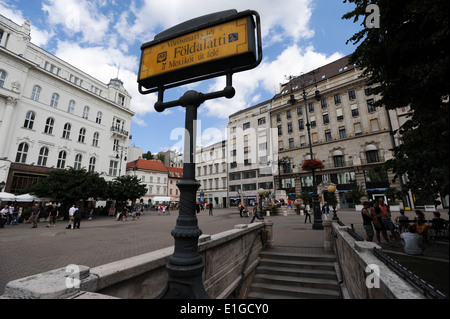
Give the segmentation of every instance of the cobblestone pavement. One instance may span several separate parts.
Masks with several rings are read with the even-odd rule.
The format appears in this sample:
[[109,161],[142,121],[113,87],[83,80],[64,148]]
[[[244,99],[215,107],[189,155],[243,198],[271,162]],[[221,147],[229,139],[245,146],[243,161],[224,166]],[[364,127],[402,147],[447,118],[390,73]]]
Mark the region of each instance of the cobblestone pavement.
[[[170,233],[175,226],[178,215],[178,211],[172,211],[170,215],[163,216],[152,211],[145,212],[139,221],[133,221],[129,216],[127,221],[116,221],[114,217],[100,216],[95,216],[93,220],[82,220],[80,229],[66,229],[67,221],[58,221],[55,227],[46,228],[46,222],[40,222],[37,229],[31,229],[31,224],[20,224],[16,226],[7,226],[0,231],[0,295],[3,294],[5,285],[10,281],[74,264],[83,265],[93,267],[175,245],[174,240]],[[281,215],[266,217],[274,222],[274,242],[277,248],[295,252],[322,253],[324,236],[323,231],[312,229],[312,224],[304,223],[304,216],[296,215],[291,209],[286,217]],[[250,222],[250,218],[241,218],[236,208],[214,210],[214,216],[209,216],[207,211],[202,211],[198,216],[198,225],[204,234],[215,234],[231,229],[238,224],[246,224]],[[349,227],[352,223],[357,233],[364,237],[361,215],[354,211],[338,211],[338,218]],[[445,245],[441,245],[427,249],[425,255],[448,260],[448,239]]]

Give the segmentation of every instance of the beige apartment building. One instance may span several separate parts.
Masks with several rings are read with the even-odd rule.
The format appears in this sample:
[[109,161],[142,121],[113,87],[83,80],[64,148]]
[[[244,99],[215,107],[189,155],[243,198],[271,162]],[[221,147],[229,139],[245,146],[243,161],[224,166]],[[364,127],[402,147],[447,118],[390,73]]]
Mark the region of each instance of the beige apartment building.
[[[340,208],[352,208],[355,204],[350,195],[353,188],[360,185],[366,191],[370,200],[384,196],[385,191],[389,186],[401,189],[400,184],[391,185],[392,174],[382,169],[383,164],[392,157],[391,150],[395,144],[391,134],[392,122],[399,121],[395,113],[391,114],[384,108],[373,108],[373,103],[380,98],[374,94],[361,76],[362,71],[354,65],[349,64],[347,56],[321,67],[307,74],[292,78],[289,82],[282,85],[281,92],[273,98],[270,114],[271,127],[276,128],[277,139],[275,147],[278,151],[278,161],[280,169],[276,168],[277,172],[275,180],[276,188],[286,190],[290,198],[298,197],[302,192],[313,193],[313,182],[311,172],[303,171],[301,166],[304,161],[311,158],[308,133],[308,121],[310,125],[313,158],[323,160],[325,168],[316,172],[319,195],[331,184],[336,185]],[[306,95],[306,104],[303,93],[304,87]]]

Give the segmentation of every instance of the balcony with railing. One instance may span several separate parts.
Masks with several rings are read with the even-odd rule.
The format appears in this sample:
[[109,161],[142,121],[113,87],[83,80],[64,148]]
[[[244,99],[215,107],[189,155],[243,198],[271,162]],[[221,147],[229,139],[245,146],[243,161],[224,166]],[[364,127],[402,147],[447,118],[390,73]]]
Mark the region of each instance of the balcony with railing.
[[111,129],[112,134],[116,136],[122,137],[123,138],[127,138],[129,136],[129,132],[121,128],[116,126],[112,126]]

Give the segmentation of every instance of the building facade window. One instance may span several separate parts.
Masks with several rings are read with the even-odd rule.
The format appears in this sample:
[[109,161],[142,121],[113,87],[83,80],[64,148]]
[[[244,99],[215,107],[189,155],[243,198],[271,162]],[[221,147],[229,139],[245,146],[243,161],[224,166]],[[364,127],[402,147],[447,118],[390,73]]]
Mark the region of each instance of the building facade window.
[[67,153],[65,151],[61,151],[58,156],[57,167],[59,169],[64,169],[65,167],[66,160],[67,156]]
[[338,93],[334,95],[334,100],[336,105],[340,104],[341,102],[341,98],[339,93]]
[[350,101],[351,100],[355,100],[356,98],[356,94],[355,90],[350,90],[348,93]]
[[31,99],[37,102],[39,101],[40,94],[41,92],[41,88],[39,86],[35,85],[33,88],[32,92]]
[[325,125],[329,124],[329,117],[328,112],[324,112],[326,113],[323,113],[323,121],[324,125]]
[[99,112],[97,113],[96,122],[97,124],[101,124],[103,114],[101,113],[103,112]]
[[93,139],[92,146],[97,147],[98,147],[99,139],[99,133],[97,132],[95,132],[93,136]]
[[117,161],[116,161],[110,161],[109,170],[109,176],[115,177],[116,175],[117,177],[118,163]]
[[76,104],[74,100],[71,100],[68,105],[68,111],[67,111],[68,113],[73,114],[75,109],[75,104]]
[[299,127],[300,132],[302,130],[304,130],[304,120],[302,119],[301,119],[298,121]]
[[71,124],[70,123],[66,123],[64,126],[62,138],[69,139],[70,137],[71,128]]
[[18,148],[17,155],[16,153],[16,158],[15,162],[24,164],[26,163],[27,155],[28,155],[29,145],[26,143],[21,143]]
[[4,70],[0,70],[0,87],[4,87],[6,80],[7,75],[5,71]]
[[289,140],[289,149],[294,149],[294,140],[295,139],[291,138]]
[[44,129],[44,133],[47,134],[51,135],[53,132],[54,122],[55,122],[53,118],[48,118],[46,122],[45,128]]
[[351,107],[352,117],[356,117],[359,116],[359,110],[357,104],[352,104]]
[[87,106],[85,106],[83,110],[83,115],[81,116],[85,119],[88,119],[89,113],[90,108]]
[[370,99],[368,100],[367,101],[368,112],[370,113],[372,113],[376,112],[376,108],[374,106],[374,99]]
[[74,167],[74,169],[79,170],[81,169],[82,161],[82,156],[81,154],[77,154],[75,158]]
[[38,159],[38,166],[46,166],[47,164],[48,157],[49,153],[49,149],[46,147],[42,147],[40,150],[39,156]]
[[29,129],[33,129],[35,118],[35,113],[31,111],[29,111],[28,113],[27,111],[26,117],[24,123],[24,128]]
[[375,163],[380,161],[379,154],[378,150],[370,150],[366,151],[366,157],[367,163]]
[[59,95],[56,93],[55,92],[52,96],[52,98],[50,104],[51,107],[56,108],[58,107]]
[[91,157],[89,163],[89,167],[88,171],[92,173],[93,172],[95,172],[96,160],[96,158],[95,157]]
[[81,128],[79,133],[78,142],[83,143],[85,143],[86,130],[85,128]]
[[342,139],[346,138],[347,137],[346,132],[346,131],[345,127],[340,127],[339,130],[339,137]]

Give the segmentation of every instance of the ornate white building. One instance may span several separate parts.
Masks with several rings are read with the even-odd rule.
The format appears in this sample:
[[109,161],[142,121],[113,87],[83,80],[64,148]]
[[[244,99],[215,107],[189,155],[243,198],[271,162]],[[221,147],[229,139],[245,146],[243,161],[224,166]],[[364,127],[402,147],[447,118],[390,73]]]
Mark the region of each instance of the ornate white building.
[[23,191],[52,169],[81,168],[100,173],[105,179],[110,180],[125,172],[131,120],[134,114],[130,109],[131,97],[119,79],[112,79],[108,85],[87,74],[30,42],[30,22],[26,21],[20,26],[0,14],[0,182],[4,181],[6,185],[4,191],[14,193]]

